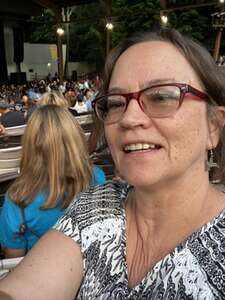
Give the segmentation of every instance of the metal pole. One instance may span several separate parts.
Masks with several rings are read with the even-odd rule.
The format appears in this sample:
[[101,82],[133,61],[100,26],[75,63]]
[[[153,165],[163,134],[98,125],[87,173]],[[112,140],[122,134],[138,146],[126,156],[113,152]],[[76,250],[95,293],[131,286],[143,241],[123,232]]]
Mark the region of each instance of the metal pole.
[[224,29],[220,28],[219,28],[216,33],[216,37],[215,44],[213,52],[213,57],[216,62],[218,61],[220,46],[221,43],[222,31]]
[[63,82],[63,59],[62,42],[62,36],[58,34],[57,37],[57,52],[58,68],[58,75],[60,83],[61,85]]
[[67,79],[69,75],[68,72],[68,67],[69,57],[70,39],[70,21],[71,15],[74,9],[75,8],[70,8],[66,7],[61,11],[63,11],[62,16],[64,22],[66,22],[66,54],[65,65],[64,74]]
[[[106,3],[106,23],[109,22],[111,22],[112,6],[112,0],[107,0]],[[111,47],[111,29],[110,31],[107,27],[106,30],[106,57],[110,51]]]
[[111,31],[108,29],[106,29],[106,56],[108,56],[110,49],[110,45],[111,35]]
[[68,78],[68,69],[69,53],[69,46],[70,42],[69,31],[69,23],[66,23],[66,55],[65,64],[65,68],[64,72],[65,70],[64,74],[65,72],[65,77]]

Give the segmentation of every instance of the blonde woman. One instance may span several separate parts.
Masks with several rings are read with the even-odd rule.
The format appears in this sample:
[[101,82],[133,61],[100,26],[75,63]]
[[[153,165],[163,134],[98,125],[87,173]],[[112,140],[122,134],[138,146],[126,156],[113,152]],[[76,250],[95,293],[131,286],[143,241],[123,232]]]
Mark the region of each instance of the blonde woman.
[[[40,106],[46,105],[50,104],[59,106],[65,108],[67,108],[70,113],[74,116],[77,116],[78,114],[74,108],[73,110],[70,106],[69,108],[69,103],[67,99],[59,92],[47,92],[43,94],[39,103]],[[93,165],[93,174],[92,183],[101,184],[105,183],[106,179],[106,176],[103,170],[95,165]],[[93,148],[89,146],[87,146],[90,148]],[[91,143],[89,142],[88,142],[89,144]],[[89,153],[91,153],[90,150]]]
[[80,127],[73,116],[66,109],[53,105],[46,105],[37,109],[32,115],[28,123],[23,139],[23,150],[20,168],[20,175],[11,186],[6,195],[0,218],[0,241],[4,248],[6,257],[14,257],[23,256],[36,242],[56,221],[63,213],[77,193],[87,188],[91,180],[92,166],[89,159],[85,138]]

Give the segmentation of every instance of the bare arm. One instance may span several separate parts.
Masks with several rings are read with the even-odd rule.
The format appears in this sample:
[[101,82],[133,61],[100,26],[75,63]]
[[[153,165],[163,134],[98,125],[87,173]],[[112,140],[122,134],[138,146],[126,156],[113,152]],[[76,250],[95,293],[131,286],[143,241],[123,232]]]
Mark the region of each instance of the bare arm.
[[74,241],[63,234],[55,230],[51,230],[45,235],[40,240],[36,245],[26,256],[14,271],[9,274],[6,278],[0,281],[0,291],[5,292],[15,300],[63,300],[70,300],[74,298],[80,286],[83,274],[82,256],[80,251],[80,247]]

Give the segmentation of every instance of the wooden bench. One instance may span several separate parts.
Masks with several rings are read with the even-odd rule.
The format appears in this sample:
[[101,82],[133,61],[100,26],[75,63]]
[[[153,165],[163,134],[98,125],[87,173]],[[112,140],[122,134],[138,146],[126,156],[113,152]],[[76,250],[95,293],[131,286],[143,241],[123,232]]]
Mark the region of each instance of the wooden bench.
[[[14,147],[22,145],[21,144],[21,139],[24,133],[24,131],[26,127],[26,125],[22,125],[20,126],[10,127],[6,128],[6,133],[5,135],[0,137],[0,149],[5,149]],[[0,158],[1,160],[1,156],[0,154]]]

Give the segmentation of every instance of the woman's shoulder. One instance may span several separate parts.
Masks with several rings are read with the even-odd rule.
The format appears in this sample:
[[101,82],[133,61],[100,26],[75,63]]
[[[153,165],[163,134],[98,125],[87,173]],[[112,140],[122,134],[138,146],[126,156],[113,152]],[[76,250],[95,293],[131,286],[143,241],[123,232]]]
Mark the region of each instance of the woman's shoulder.
[[90,186],[86,191],[79,193],[72,203],[70,207],[70,209],[73,207],[77,207],[85,205],[85,207],[87,210],[89,205],[92,206],[94,202],[96,206],[102,207],[103,204],[106,205],[110,206],[113,202],[120,206],[122,202],[128,191],[129,185],[125,183],[119,182],[113,180],[109,180],[104,183],[105,184],[94,186]]
[[66,210],[65,214],[61,220],[63,222],[69,220],[75,220],[81,227],[86,226],[88,221],[93,220],[97,221],[101,219],[102,220],[114,216],[121,216],[122,212],[122,206],[126,198],[127,193],[129,188],[128,184],[124,183],[118,182],[111,180],[102,185],[92,186],[86,191],[78,194],[70,205]]

